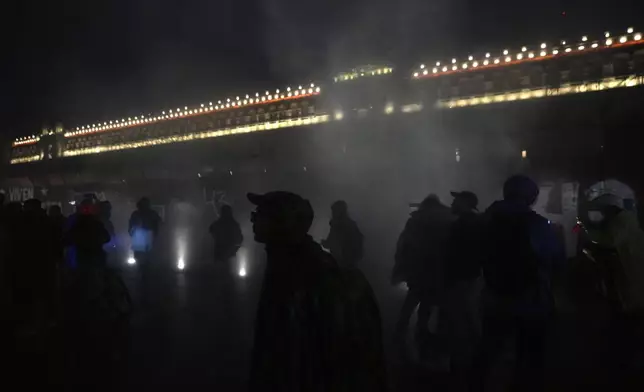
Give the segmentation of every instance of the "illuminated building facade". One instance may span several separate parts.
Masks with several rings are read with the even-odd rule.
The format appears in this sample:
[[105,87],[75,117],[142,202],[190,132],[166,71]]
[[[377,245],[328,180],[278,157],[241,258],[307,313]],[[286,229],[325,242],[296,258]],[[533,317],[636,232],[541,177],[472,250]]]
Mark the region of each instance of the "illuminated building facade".
[[[165,109],[132,117],[113,118],[64,129],[60,125],[37,134],[16,139],[11,148],[8,176],[12,178],[33,177],[36,171],[41,182],[82,183],[102,182],[121,183],[135,177],[146,178],[199,179],[216,176],[226,182],[240,174],[260,175],[280,172],[288,180],[294,178],[287,173],[305,173],[349,166],[408,173],[414,170],[408,151],[413,150],[423,159],[424,138],[430,135],[441,142],[446,162],[460,167],[452,169],[446,163],[445,170],[463,171],[464,166],[475,172],[482,161],[501,171],[513,170],[527,162],[548,172],[555,165],[574,167],[567,175],[574,176],[597,157],[597,152],[610,142],[604,133],[610,124],[640,113],[632,105],[644,82],[644,41],[641,33],[629,27],[620,33],[604,33],[556,43],[547,42],[422,63],[409,72],[384,64],[363,66],[335,75],[326,83],[312,83],[218,99],[194,105]],[[619,105],[620,112],[606,112],[606,105]],[[375,164],[359,165],[374,156],[381,157]],[[509,169],[506,162],[515,158],[518,162]],[[432,156],[442,157],[442,151],[432,151]],[[423,164],[417,166],[420,182]]]

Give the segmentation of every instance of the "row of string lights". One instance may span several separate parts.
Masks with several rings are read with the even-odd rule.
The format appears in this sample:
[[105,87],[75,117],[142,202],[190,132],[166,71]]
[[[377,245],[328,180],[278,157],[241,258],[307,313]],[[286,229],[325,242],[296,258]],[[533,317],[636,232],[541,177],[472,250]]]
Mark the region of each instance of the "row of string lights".
[[[273,103],[285,100],[297,99],[320,94],[321,88],[312,83],[308,87],[300,85],[296,90],[288,86],[284,92],[278,89],[273,93],[267,90],[263,95],[256,93],[252,96],[248,94],[243,97],[228,98],[224,101],[220,100],[216,102],[203,103],[196,107],[188,107],[165,110],[155,115],[144,115],[113,120],[80,126],[64,134],[65,137],[72,137],[85,135],[98,132],[109,131],[123,128],[173,119],[189,117],[206,113],[259,104]],[[21,137],[14,140],[13,147],[35,143],[41,139],[38,136],[33,135],[25,137]]]
[[65,133],[65,137],[72,137],[144,124],[148,124],[171,119],[188,117],[216,111],[226,110],[232,108],[237,108],[251,105],[278,102],[283,100],[296,99],[319,94],[321,91],[320,87],[316,87],[312,82],[308,88],[300,86],[294,90],[289,87],[284,91],[276,90],[274,94],[267,90],[263,96],[256,92],[253,97],[247,94],[245,97],[236,96],[234,99],[228,98],[224,101],[220,100],[216,103],[210,102],[207,104],[202,103],[199,107],[191,108],[187,106],[183,108],[172,109],[153,115],[144,116],[144,115],[114,120],[107,122],[93,124],[77,127],[75,130]]
[[17,138],[14,140],[13,145],[15,147],[19,146],[26,145],[38,142],[40,139],[40,137],[35,135],[29,135],[31,136],[26,136]]
[[523,46],[519,52],[515,54],[511,54],[510,50],[506,49],[502,51],[502,55],[494,56],[489,52],[481,59],[475,59],[473,55],[468,56],[468,61],[460,63],[456,58],[452,58],[450,62],[444,63],[440,61],[436,62],[434,67],[430,69],[425,64],[421,64],[418,68],[413,71],[413,78],[433,77],[460,72],[465,72],[478,69],[517,64],[526,61],[533,61],[549,59],[559,55],[578,53],[583,51],[604,49],[612,47],[641,43],[643,38],[642,33],[636,32],[632,27],[627,29],[627,33],[618,37],[613,37],[610,32],[604,32],[604,40],[597,40],[590,42],[587,36],[583,36],[580,42],[572,45],[563,40],[560,46],[554,46],[550,47],[547,43],[541,43],[538,49],[533,49]]

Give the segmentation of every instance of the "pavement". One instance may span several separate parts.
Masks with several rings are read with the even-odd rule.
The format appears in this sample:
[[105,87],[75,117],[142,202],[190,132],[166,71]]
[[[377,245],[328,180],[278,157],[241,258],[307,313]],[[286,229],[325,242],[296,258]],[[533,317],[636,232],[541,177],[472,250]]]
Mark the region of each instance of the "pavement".
[[[174,260],[165,260],[152,269],[151,282],[144,290],[137,267],[124,262],[120,266],[124,280],[132,295],[134,307],[130,324],[129,348],[118,371],[111,374],[113,390],[126,391],[182,389],[188,391],[243,391],[246,387],[252,343],[254,316],[262,280],[264,257],[262,248],[253,244],[243,248],[239,257],[227,265],[213,263],[206,256],[185,260],[185,270],[178,270]],[[571,296],[565,289],[558,293],[560,310],[553,323],[548,341],[548,360],[545,389],[552,391],[620,389],[625,390],[644,390],[643,373],[622,375],[607,370],[614,358],[603,357],[608,327],[607,310],[596,296],[587,292],[581,296]],[[441,391],[464,390],[463,380],[420,363],[409,353],[414,351],[413,345],[401,347],[392,343],[393,327],[406,292],[403,287],[391,287],[388,283],[388,267],[385,261],[366,269],[366,274],[374,288],[382,313],[385,343],[392,391]],[[509,356],[500,361],[499,370],[491,390],[503,390],[507,383],[507,374],[513,363]]]

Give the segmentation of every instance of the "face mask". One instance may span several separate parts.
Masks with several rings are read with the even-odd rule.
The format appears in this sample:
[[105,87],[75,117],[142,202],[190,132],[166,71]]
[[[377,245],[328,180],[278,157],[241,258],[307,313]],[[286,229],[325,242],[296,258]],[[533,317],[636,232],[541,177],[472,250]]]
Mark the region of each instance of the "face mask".
[[604,220],[604,216],[602,212],[598,211],[589,211],[588,213],[588,217],[590,221],[596,223],[600,222]]

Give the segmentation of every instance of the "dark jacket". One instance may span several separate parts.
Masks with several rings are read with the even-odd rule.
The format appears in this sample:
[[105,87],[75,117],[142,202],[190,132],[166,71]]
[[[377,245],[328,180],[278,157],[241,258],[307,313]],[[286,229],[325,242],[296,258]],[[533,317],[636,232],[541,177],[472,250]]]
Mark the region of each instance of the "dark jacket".
[[155,237],[158,233],[159,228],[161,223],[161,219],[155,210],[150,209],[145,210],[136,210],[132,213],[129,221],[129,225],[128,229],[130,234],[134,233],[133,232],[134,228],[140,228],[152,231]]
[[363,258],[363,236],[358,227],[355,221],[347,217],[339,219],[332,219],[330,222],[330,230],[327,239],[323,241],[324,246],[328,248],[333,257],[343,266],[354,266]]
[[451,285],[464,281],[470,281],[478,278],[481,274],[482,252],[483,236],[480,217],[475,212],[469,212],[459,216],[452,226],[450,232],[447,245],[447,259],[445,268],[446,284]]
[[444,206],[431,207],[433,208],[421,209],[413,212],[398,240],[395,257],[395,264],[392,274],[392,283],[406,282],[411,289],[417,288],[421,289],[440,290],[444,282],[443,270],[445,262],[449,229],[454,219],[449,209]]
[[219,260],[223,261],[235,256],[243,241],[243,235],[239,223],[231,217],[223,217],[212,223],[209,229],[210,234],[212,235],[215,242],[215,260]]
[[[309,238],[300,244],[274,247],[267,246],[267,265],[257,313],[249,390],[270,392],[311,391],[382,391],[385,387],[379,312],[372,292],[365,279],[357,279],[344,273],[329,254],[323,251],[320,246]],[[361,298],[361,306],[354,306],[352,298]],[[356,310],[360,311],[360,316],[356,316]]]
[[110,241],[110,236],[97,216],[89,215],[77,214],[73,223],[69,230],[65,235],[65,241],[66,245],[73,246],[76,252],[76,258],[79,265],[86,264],[104,264],[105,260],[105,254],[102,246]]
[[484,215],[485,253],[483,260],[483,271],[487,288],[495,294],[515,301],[516,311],[549,311],[553,305],[551,282],[554,270],[565,258],[565,250],[550,226],[548,220],[534,212],[527,206],[506,201],[497,201],[490,206]]

